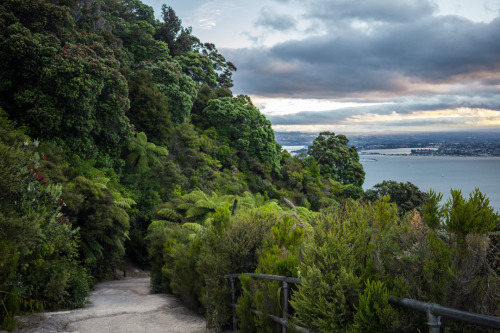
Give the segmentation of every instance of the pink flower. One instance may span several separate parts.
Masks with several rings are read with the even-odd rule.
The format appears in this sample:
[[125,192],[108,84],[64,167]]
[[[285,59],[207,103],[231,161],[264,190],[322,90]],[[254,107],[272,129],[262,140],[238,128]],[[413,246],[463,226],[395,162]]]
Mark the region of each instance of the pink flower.
[[29,171],[31,168],[31,166],[29,165],[27,167]]
[[64,200],[61,198],[59,198],[58,201],[61,202]]
[[36,168],[32,169],[35,171],[33,172],[38,172],[38,169]]
[[45,185],[47,185],[47,182],[45,181],[42,183]]
[[44,154],[41,158],[44,160],[47,160],[47,158]]

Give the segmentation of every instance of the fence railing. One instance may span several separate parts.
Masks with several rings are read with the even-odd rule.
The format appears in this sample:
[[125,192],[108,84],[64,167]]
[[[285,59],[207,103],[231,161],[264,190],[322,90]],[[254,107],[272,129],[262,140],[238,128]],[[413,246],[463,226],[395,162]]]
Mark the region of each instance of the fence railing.
[[[463,311],[433,303],[429,303],[407,298],[398,298],[390,295],[388,300],[391,305],[418,311],[423,312],[427,315],[429,331],[431,333],[439,333],[441,328],[441,317],[448,318],[466,323],[491,329],[500,330],[500,318],[492,316]],[[287,327],[291,327],[300,332],[309,333],[308,329],[292,324],[288,320],[289,283],[299,284],[303,281],[298,278],[287,277],[283,276],[251,273],[242,273],[240,274],[232,274],[224,275],[223,278],[229,279],[231,286],[231,290],[233,318],[233,330],[237,331],[236,300],[234,280],[242,275],[264,279],[282,281],[283,301],[283,313],[281,318],[273,315],[269,315],[274,321],[282,325],[282,332],[287,333]],[[251,309],[251,313],[260,314],[257,310]]]
[[[292,326],[298,331],[305,333],[310,333],[307,329],[301,327],[290,323],[287,321],[288,317],[289,283],[300,283],[303,281],[297,278],[274,275],[263,274],[249,273],[243,273],[241,274],[234,274],[224,275],[224,278],[230,279],[231,289],[231,293],[232,301],[231,305],[233,310],[233,330],[236,331],[237,329],[236,304],[236,300],[234,282],[235,279],[242,275],[250,276],[251,277],[264,279],[282,281],[283,307],[282,305],[283,311],[281,318],[270,314],[271,319],[278,323],[282,325],[282,332],[285,333],[287,332],[287,327]],[[251,309],[252,313],[259,314],[257,310]]]

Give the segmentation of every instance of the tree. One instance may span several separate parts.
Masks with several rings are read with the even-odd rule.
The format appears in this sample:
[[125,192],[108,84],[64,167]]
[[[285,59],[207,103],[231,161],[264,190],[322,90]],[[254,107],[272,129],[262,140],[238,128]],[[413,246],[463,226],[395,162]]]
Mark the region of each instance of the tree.
[[176,14],[172,7],[162,4],[162,14],[163,22],[157,30],[155,34],[155,38],[164,42],[166,42],[173,55],[178,55],[191,50],[192,40],[188,37],[194,38],[190,35],[191,31],[191,28],[185,29],[182,26],[182,21]]
[[258,161],[264,163],[269,163],[273,169],[279,169],[280,154],[280,147],[275,141],[274,132],[271,127],[271,123],[260,112],[252,103],[249,97],[241,95],[236,97],[225,97],[209,100],[207,107],[203,110],[203,114],[208,120],[211,126],[215,127],[219,134],[228,144],[241,152],[246,152]]
[[457,233],[464,238],[469,233],[483,233],[491,231],[500,223],[500,218],[499,214],[495,212],[494,208],[489,205],[489,199],[477,188],[472,192],[471,192],[468,200],[463,197],[461,191],[452,189],[450,192],[451,196],[445,205],[446,219],[446,226],[449,231]]
[[157,146],[153,143],[147,141],[147,136],[143,131],[135,134],[133,138],[130,141],[126,151],[127,155],[126,160],[133,170],[139,173],[143,173],[148,172],[151,166],[157,166],[161,165],[161,157],[164,157],[168,155],[168,151],[165,147]]
[[120,66],[111,49],[104,46],[102,38],[93,34],[83,34],[76,30],[68,9],[63,6],[57,6],[45,1],[10,1],[4,1],[0,9],[0,16],[4,18],[0,22],[0,71],[2,75],[0,82],[0,104],[12,119],[26,126],[28,135],[41,139],[62,139],[71,151],[86,157],[96,157],[108,155],[115,157],[119,156],[121,148],[131,134],[131,128],[125,115],[129,107],[127,82],[118,70]]
[[409,182],[403,183],[404,182],[388,181],[384,181],[373,186],[373,188],[366,191],[364,197],[369,200],[374,201],[379,197],[390,195],[390,202],[396,203],[400,210],[405,213],[423,205],[427,198],[427,193],[420,191],[417,186]]
[[113,204],[113,196],[104,185],[96,181],[88,179],[82,176],[78,176],[73,179],[64,190],[63,194],[67,204],[62,210],[79,230],[81,258],[85,261],[93,276],[99,280],[109,277],[125,253],[124,243],[127,237],[129,228],[129,217],[125,210]]
[[183,73],[180,65],[176,62],[162,61],[156,62],[142,62],[136,66],[136,70],[144,70],[150,72],[154,82],[159,91],[165,95],[167,99],[172,121],[176,124],[184,123],[190,117],[190,112],[197,95],[196,83],[190,77]]
[[169,137],[172,130],[172,124],[168,107],[168,101],[165,95],[161,93],[154,83],[150,72],[144,71],[137,71],[130,76],[129,83],[129,95],[131,102],[131,106],[128,115],[131,122],[135,127],[136,131],[141,132],[145,132],[149,140],[153,143],[159,145],[167,146]]
[[233,86],[232,79],[232,72],[237,70],[236,66],[229,62],[219,53],[214,44],[210,43],[202,43],[197,37],[193,36],[191,27],[185,28],[182,27],[182,20],[178,18],[174,10],[170,6],[162,5],[162,17],[164,21],[156,31],[154,37],[159,41],[167,43],[170,53],[182,66],[184,73],[200,84],[207,83],[210,87],[229,88]]
[[349,141],[345,135],[336,135],[332,132],[322,132],[313,142],[313,143],[308,149],[308,154],[314,158],[319,164],[322,176],[336,180],[344,184],[352,184],[358,186],[362,186],[364,179],[365,173],[362,166],[359,162],[359,156],[354,146],[348,147],[347,145]]

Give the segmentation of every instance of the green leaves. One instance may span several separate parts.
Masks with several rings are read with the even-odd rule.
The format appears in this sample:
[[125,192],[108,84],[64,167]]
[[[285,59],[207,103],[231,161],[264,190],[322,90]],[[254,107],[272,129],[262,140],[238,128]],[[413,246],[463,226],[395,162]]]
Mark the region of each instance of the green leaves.
[[362,166],[359,162],[359,157],[355,147],[347,147],[348,139],[343,135],[336,135],[332,132],[322,132],[313,142],[313,143],[308,149],[308,154],[313,157],[319,164],[321,173],[324,177],[333,179],[345,184],[352,184],[361,187],[364,181],[365,173]]
[[168,150],[164,147],[159,146],[147,141],[147,135],[143,132],[139,132],[131,139],[127,148],[127,154],[126,161],[137,173],[146,173],[151,167],[155,167],[161,165],[161,159],[168,155]]
[[476,188],[470,195],[468,201],[463,197],[461,191],[452,189],[451,192],[451,197],[446,204],[447,215],[446,218],[446,226],[448,230],[455,232],[462,236],[464,236],[469,233],[482,233],[492,231],[500,222],[500,217],[489,204],[489,199]]
[[197,95],[196,83],[188,76],[182,72],[182,68],[176,61],[160,61],[156,62],[143,62],[137,65],[135,69],[145,70],[151,73],[154,82],[159,91],[164,94],[168,101],[168,105],[172,121],[176,124],[184,123],[188,118],[195,99]]
[[69,15],[69,9],[40,0],[24,1],[20,3],[13,1],[6,1],[0,9],[2,13],[12,19],[0,21],[0,57],[5,60],[0,63],[0,70],[3,74],[0,84],[0,103],[12,118],[26,126],[30,135],[42,139],[63,139],[69,149],[86,157],[109,156],[118,157],[123,143],[128,140],[131,129],[125,114],[129,107],[127,84],[125,78],[118,72],[119,64],[112,50],[102,45],[102,40],[95,35],[81,34],[76,29]]
[[270,123],[251,102],[249,96],[239,96],[235,98],[229,97],[225,97],[209,100],[207,107],[203,110],[203,114],[208,120],[210,125],[214,127],[222,138],[232,147],[240,151],[245,151],[253,158],[262,163],[268,163],[275,170],[279,169],[279,160],[280,162],[279,149],[275,141],[274,134]]
[[365,283],[365,288],[359,296],[357,311],[354,317],[353,332],[378,332],[383,333],[389,331],[394,326],[397,313],[388,302],[389,293],[384,283],[380,281],[373,281],[367,280]]

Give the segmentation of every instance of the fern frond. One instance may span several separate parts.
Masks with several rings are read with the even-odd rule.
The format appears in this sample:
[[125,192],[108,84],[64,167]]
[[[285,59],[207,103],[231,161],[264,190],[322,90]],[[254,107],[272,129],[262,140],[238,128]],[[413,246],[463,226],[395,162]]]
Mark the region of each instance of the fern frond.
[[204,208],[208,210],[215,210],[217,207],[216,203],[215,203],[211,201],[200,200],[195,203],[195,206]]
[[179,204],[176,208],[178,209],[187,210],[196,205],[192,204],[194,203],[187,202],[186,202]]
[[196,234],[198,234],[202,233],[205,229],[203,226],[197,223],[184,223],[182,226],[182,227],[191,231]]
[[167,228],[176,224],[176,223],[170,221],[162,220],[153,220],[148,227],[148,232],[153,232],[158,230],[162,230]]
[[202,216],[209,212],[210,210],[203,207],[194,206],[192,207],[186,211],[186,217],[188,218]]
[[164,208],[157,211],[157,214],[164,218],[165,218],[172,221],[176,221],[181,220],[182,216],[175,211],[175,210],[168,208]]
[[118,207],[126,209],[130,209],[132,205],[136,205],[136,203],[133,199],[129,198],[116,198],[113,200],[113,204]]
[[207,196],[200,190],[195,190],[183,196],[183,199],[188,200],[194,203],[200,200],[208,200]]

